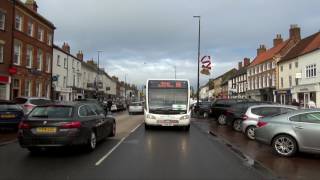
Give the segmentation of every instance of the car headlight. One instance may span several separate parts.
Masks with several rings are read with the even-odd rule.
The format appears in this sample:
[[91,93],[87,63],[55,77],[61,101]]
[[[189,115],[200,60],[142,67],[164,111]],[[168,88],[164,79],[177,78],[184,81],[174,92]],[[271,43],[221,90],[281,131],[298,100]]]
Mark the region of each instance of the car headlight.
[[190,118],[190,116],[189,115],[185,115],[181,117],[180,120],[186,120]]
[[149,119],[156,119],[156,117],[152,115],[148,114],[147,117]]

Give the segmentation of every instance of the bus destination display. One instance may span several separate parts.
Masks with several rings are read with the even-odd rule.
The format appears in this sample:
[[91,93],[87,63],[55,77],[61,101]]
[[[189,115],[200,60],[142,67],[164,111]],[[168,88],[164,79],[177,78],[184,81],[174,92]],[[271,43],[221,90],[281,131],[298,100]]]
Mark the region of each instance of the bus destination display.
[[149,88],[170,88],[183,89],[188,88],[188,85],[186,81],[170,81],[156,80],[152,80],[154,81],[149,81]]

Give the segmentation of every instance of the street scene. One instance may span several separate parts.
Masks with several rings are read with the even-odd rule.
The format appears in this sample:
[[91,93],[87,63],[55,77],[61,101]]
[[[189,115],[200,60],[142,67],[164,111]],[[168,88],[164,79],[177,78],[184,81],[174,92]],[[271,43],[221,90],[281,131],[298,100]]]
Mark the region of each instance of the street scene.
[[173,180],[178,179],[241,179],[248,180],[281,179],[300,180],[319,179],[320,155],[320,97],[320,41],[318,1],[302,2],[297,0],[271,1],[257,1],[245,0],[241,2],[203,0],[186,2],[182,0],[141,0],[137,1],[125,0],[67,0],[44,1],[40,0],[0,0],[0,180],[41,179],[83,180],[130,179],[144,180],[155,179]]

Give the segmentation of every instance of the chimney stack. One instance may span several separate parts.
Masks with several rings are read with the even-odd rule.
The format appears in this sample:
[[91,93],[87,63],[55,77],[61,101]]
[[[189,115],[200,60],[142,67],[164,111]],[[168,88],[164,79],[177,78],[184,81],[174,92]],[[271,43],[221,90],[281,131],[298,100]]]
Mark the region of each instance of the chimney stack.
[[27,0],[25,3],[26,6],[30,9],[35,12],[37,12],[37,7],[38,9],[37,2],[36,4],[35,0]]
[[62,49],[66,52],[70,54],[70,46],[68,45],[69,44],[64,42],[63,47],[62,45]]
[[243,63],[243,67],[247,67],[250,63],[250,59],[246,57],[245,59],[244,57]]
[[301,32],[300,27],[296,24],[294,24],[290,26],[289,34],[289,38],[292,40],[299,41],[301,40]]
[[275,39],[273,39],[273,46],[275,47],[283,42],[283,40],[281,36],[281,34],[277,34]]
[[266,46],[262,44],[263,45],[259,45],[261,46],[257,49],[257,56],[258,56],[262,53],[266,52]]
[[238,62],[238,69],[239,71],[242,67],[242,62]]
[[83,61],[83,54],[81,50],[77,53],[77,58],[82,61]]

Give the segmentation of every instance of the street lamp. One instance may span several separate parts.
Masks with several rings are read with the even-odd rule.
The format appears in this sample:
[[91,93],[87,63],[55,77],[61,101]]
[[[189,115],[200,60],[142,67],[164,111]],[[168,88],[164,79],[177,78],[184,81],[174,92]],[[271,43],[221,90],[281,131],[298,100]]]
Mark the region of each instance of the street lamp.
[[98,60],[97,65],[98,69],[96,81],[96,94],[98,98],[98,93],[100,81],[100,69],[99,65],[100,57],[100,53],[104,52],[100,50],[97,51],[98,55]]
[[197,18],[198,20],[198,58],[197,62],[198,66],[197,73],[197,107],[199,107],[199,79],[200,73],[199,71],[200,67],[199,62],[200,64],[200,21],[201,17],[199,16],[193,16],[193,18]]

